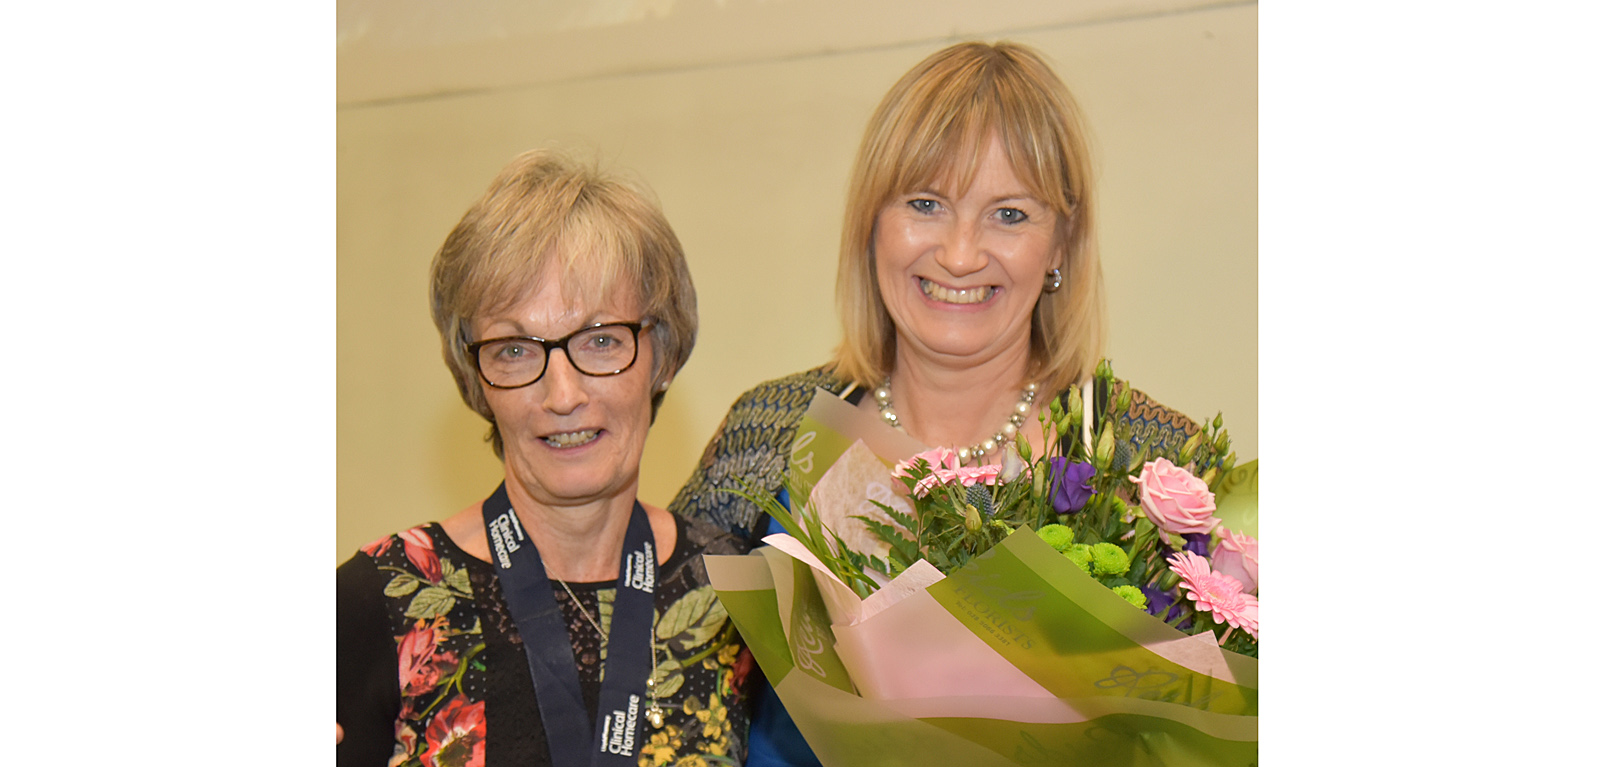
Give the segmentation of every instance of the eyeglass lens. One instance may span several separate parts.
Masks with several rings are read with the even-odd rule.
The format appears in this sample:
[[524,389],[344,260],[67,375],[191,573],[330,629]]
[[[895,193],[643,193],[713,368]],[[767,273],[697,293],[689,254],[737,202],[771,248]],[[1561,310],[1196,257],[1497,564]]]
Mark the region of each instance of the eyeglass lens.
[[[593,376],[613,375],[624,371],[633,364],[636,354],[636,339],[632,329],[624,325],[602,325],[581,330],[565,338],[549,343],[553,348],[564,348],[571,364],[582,373]],[[534,341],[513,338],[486,342],[478,351],[479,366],[486,379],[497,387],[513,387],[525,385],[537,379],[544,373],[548,360],[548,353],[544,345]]]

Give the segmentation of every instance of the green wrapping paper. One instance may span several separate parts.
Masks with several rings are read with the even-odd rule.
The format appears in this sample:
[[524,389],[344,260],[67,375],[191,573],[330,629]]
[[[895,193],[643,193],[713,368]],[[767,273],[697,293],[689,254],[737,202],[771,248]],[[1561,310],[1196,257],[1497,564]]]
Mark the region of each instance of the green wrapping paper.
[[[743,557],[707,556],[707,571],[727,611],[816,754],[827,767],[948,764],[977,765],[1255,765],[1257,757],[1257,661],[1218,649],[1208,633],[1191,638],[1120,600],[1025,528],[960,570],[926,588],[928,599],[908,598],[849,628],[893,649],[898,643],[924,648],[905,655],[929,664],[927,646],[956,642],[946,631],[965,631],[997,652],[996,662],[1008,664],[1044,690],[1006,695],[967,695],[953,689],[919,696],[872,699],[861,695],[839,651],[827,604],[815,579],[831,577],[770,546]],[[920,621],[907,611],[928,609],[934,603],[949,614],[936,621]],[[926,667],[880,669],[913,680],[932,675]],[[966,653],[947,662],[963,669],[976,662]],[[873,656],[886,659],[893,666],[893,651]]]

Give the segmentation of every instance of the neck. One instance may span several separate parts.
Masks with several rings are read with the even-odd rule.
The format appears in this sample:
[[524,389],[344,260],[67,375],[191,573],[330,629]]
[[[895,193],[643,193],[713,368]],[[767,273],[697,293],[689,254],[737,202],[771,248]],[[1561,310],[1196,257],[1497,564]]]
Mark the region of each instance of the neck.
[[507,473],[506,483],[508,496],[518,519],[536,546],[548,577],[556,580],[580,582],[610,581],[616,578],[637,489],[637,482],[615,496],[576,505],[560,505],[541,502]]
[[[1028,345],[1000,350],[982,359],[941,359],[908,351],[906,340],[902,339],[897,345],[895,365],[891,377],[893,404],[901,424],[908,434],[927,445],[967,446],[992,437],[1013,413],[1024,385],[1029,362]],[[1044,392],[1040,392],[1035,404],[1045,403]]]

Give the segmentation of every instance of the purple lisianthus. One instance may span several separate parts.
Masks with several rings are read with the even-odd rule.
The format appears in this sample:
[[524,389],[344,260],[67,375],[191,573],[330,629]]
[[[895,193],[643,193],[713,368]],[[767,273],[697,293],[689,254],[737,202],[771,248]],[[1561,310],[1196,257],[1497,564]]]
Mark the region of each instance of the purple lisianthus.
[[[1145,585],[1139,587],[1147,600],[1146,612],[1164,621],[1179,614],[1182,607],[1177,588],[1167,591],[1163,591],[1154,586]],[[1193,624],[1193,618],[1187,618],[1175,626],[1180,629],[1190,628]]]
[[1176,589],[1170,592],[1161,590],[1155,586],[1145,585],[1140,587],[1147,600],[1146,612],[1158,618],[1165,619],[1167,611],[1176,603]]
[[1185,542],[1184,550],[1202,557],[1210,557],[1209,549],[1210,537],[1210,533],[1187,533],[1183,535]]
[[1052,504],[1057,513],[1073,513],[1082,509],[1094,492],[1088,480],[1096,474],[1093,466],[1085,462],[1068,463],[1065,457],[1050,458],[1051,474],[1053,479]]

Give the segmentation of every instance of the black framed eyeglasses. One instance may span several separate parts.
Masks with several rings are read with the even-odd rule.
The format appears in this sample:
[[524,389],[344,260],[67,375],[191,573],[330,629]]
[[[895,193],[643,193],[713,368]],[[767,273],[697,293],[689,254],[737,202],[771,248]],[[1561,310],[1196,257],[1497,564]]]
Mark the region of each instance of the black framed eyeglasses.
[[469,344],[467,348],[483,380],[492,388],[511,389],[527,386],[540,380],[547,370],[551,353],[557,349],[562,350],[574,368],[585,375],[599,377],[616,375],[628,370],[637,360],[639,331],[654,325],[651,320],[638,322],[600,323],[582,328],[559,339],[551,340],[530,336],[519,336],[488,339]]

